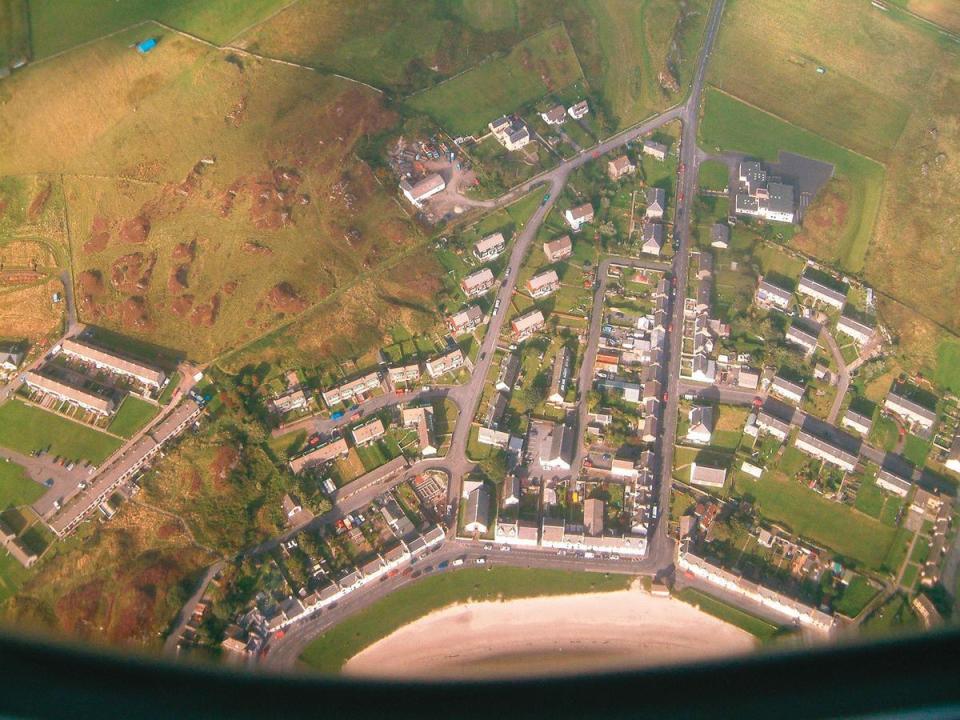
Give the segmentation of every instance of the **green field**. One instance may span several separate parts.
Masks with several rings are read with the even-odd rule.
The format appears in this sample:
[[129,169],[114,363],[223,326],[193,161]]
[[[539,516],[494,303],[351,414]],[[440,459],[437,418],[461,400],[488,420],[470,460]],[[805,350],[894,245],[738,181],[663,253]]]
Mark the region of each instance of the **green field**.
[[693,588],[685,588],[673,596],[681,600],[697,607],[701,610],[741,629],[755,636],[761,641],[767,641],[782,633],[781,629],[776,625],[724,602],[712,596]]
[[851,618],[856,617],[879,592],[865,579],[858,574],[844,590],[839,601],[834,604],[835,611]]
[[955,393],[960,392],[960,341],[954,338],[947,338],[941,341],[937,349],[937,359],[935,377],[937,384]]
[[713,160],[707,160],[700,164],[698,173],[698,184],[700,188],[710,190],[716,190],[721,191],[727,187],[729,182],[729,176],[728,169],[725,163]]
[[110,432],[125,438],[130,438],[158,414],[160,408],[153,404],[132,395],[127,395],[121,404],[107,429]]
[[337,673],[347,661],[366,647],[403,626],[433,611],[455,603],[604,591],[625,590],[631,581],[630,577],[548,570],[534,570],[510,567],[496,567],[488,570],[472,569],[457,570],[426,578],[410,586],[397,590],[368,608],[346,619],[308,646],[301,657],[302,661],[316,670],[331,673]]
[[875,570],[882,566],[896,531],[876,520],[856,512],[841,504],[826,499],[795,481],[780,481],[767,474],[757,481],[741,475],[735,486],[739,494],[753,496],[762,515],[773,521],[785,524],[795,533],[831,548],[839,554]]
[[411,107],[430,116],[452,134],[465,135],[483,132],[489,122],[553,91],[567,87],[583,77],[580,65],[565,29],[561,24],[544,31],[515,46],[508,55],[485,62],[455,78],[411,97],[406,101]]
[[903,456],[917,467],[923,467],[931,448],[931,442],[918,437],[909,433],[906,437],[903,450]]
[[30,0],[30,20],[35,57],[43,58],[143,21],[154,19],[216,43],[226,43],[248,26],[262,20],[285,4],[287,0],[122,0],[87,0],[78,3],[71,0]]
[[43,487],[29,478],[23,468],[11,462],[0,461],[0,511],[12,506],[30,505],[43,495],[44,491]]
[[834,164],[836,172],[849,184],[848,206],[842,227],[837,229],[836,245],[828,249],[845,269],[855,272],[863,269],[874,223],[880,203],[884,177],[883,166],[799,127],[790,124],[714,88],[707,88],[704,115],[700,128],[702,145],[709,150],[740,151],[767,161],[776,161],[779,151],[789,151]]
[[118,448],[123,443],[118,439],[55,414],[25,404],[17,400],[11,400],[0,406],[0,446],[25,454],[49,446],[48,456],[58,455],[72,459],[87,460],[98,465]]

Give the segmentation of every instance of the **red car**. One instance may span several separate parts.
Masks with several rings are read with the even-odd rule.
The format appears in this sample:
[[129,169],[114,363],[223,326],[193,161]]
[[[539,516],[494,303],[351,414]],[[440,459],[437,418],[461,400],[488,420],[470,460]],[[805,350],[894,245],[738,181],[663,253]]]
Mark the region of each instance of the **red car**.
[[668,400],[668,393],[666,392],[664,392],[663,397],[663,402],[667,402]]

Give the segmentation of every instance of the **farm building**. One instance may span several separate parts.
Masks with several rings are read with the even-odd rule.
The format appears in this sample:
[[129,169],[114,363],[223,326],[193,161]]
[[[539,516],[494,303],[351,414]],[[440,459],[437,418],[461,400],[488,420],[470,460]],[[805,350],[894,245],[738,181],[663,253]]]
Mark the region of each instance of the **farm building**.
[[407,179],[403,179],[400,184],[400,189],[409,202],[419,209],[423,207],[423,203],[431,197],[443,191],[446,187],[445,182],[441,175],[434,173],[423,178],[412,185]]

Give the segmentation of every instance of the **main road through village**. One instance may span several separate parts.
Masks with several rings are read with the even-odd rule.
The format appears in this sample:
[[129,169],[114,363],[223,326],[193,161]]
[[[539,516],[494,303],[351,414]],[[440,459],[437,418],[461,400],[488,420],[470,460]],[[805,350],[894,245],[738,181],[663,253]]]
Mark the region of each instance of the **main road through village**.
[[[689,259],[691,212],[699,161],[696,145],[699,113],[706,68],[719,26],[725,0],[713,1],[687,101],[604,141],[491,201],[464,201],[475,206],[493,208],[505,206],[536,188],[545,186],[550,196],[537,209],[516,238],[509,260],[509,271],[496,296],[502,309],[492,316],[468,383],[450,388],[425,390],[401,397],[404,402],[447,397],[460,411],[446,456],[415,463],[410,470],[442,469],[449,475],[448,496],[451,512],[448,521],[454,531],[462,478],[475,467],[466,454],[468,438],[501,333],[524,258],[540,228],[574,170],[677,119],[681,122],[680,167],[674,224],[674,239],[677,249],[671,266],[647,262],[647,266],[669,268],[684,288]],[[666,522],[658,522],[649,540],[648,554],[640,561],[611,561],[589,560],[530,549],[491,553],[490,561],[515,565],[655,575],[671,566],[675,548],[666,531]],[[264,665],[279,669],[291,667],[306,644],[344,618],[414,579],[400,575],[354,593],[333,608],[290,627],[281,639],[274,639]],[[659,463],[659,505],[669,507],[674,444],[676,435],[683,302],[678,291],[671,302],[672,321],[661,382],[666,392],[660,437],[654,449]],[[268,551],[307,527],[323,525],[361,508],[401,478],[375,481],[361,487],[348,486],[338,493],[331,511],[243,553],[249,556]],[[592,363],[589,358],[595,356],[602,322],[605,269],[613,259],[607,258],[598,266],[598,282],[587,339],[587,349],[579,384],[577,438],[582,438]],[[443,559],[480,554],[480,546],[451,538],[423,564],[432,566]],[[364,412],[376,411],[400,400],[390,395],[376,398],[361,406]],[[339,421],[315,420],[315,430],[328,434],[348,420],[344,418]],[[583,452],[582,440],[578,441],[573,471],[577,473]],[[167,648],[174,649],[179,628],[173,632]],[[179,624],[192,613],[192,607],[184,607]],[[636,261],[622,259],[626,264],[641,264]]]

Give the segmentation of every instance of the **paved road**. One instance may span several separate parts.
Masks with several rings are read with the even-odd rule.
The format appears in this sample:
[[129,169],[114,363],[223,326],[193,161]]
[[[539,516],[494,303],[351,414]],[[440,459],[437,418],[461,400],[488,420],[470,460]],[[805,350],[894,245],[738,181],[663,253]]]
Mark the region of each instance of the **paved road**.
[[[699,111],[706,66],[719,26],[725,0],[715,0],[711,10],[688,101],[622,132],[554,168],[531,179],[493,201],[474,201],[463,197],[464,205],[502,208],[539,186],[548,185],[549,196],[537,209],[516,238],[508,262],[506,277],[495,293],[502,309],[491,317],[471,378],[465,385],[449,389],[446,396],[456,399],[461,410],[446,457],[414,463],[411,472],[434,467],[449,473],[448,501],[452,507],[457,507],[462,478],[475,465],[466,458],[467,441],[478,407],[524,258],[539,229],[573,171],[587,163],[678,118],[683,124],[679,157],[685,172],[681,174],[673,235],[680,244],[672,265],[674,274],[685,280],[689,261],[691,210],[695,195],[698,160],[696,142]],[[651,539],[647,557],[638,562],[622,560],[605,564],[558,556],[555,552],[544,548],[497,553],[495,562],[578,569],[654,574],[672,564],[673,544],[666,533],[666,523],[658,523]],[[669,395],[662,419],[663,433],[656,449],[661,462],[660,507],[669,507],[673,449],[676,433],[678,385],[683,302],[673,302],[671,318],[677,331],[668,333],[669,346],[661,380]],[[276,642],[268,663],[279,667],[292,665],[308,641],[347,615],[413,580],[403,576],[354,594],[330,611],[289,631],[281,644]],[[314,519],[303,527],[321,525],[362,507],[407,475],[403,473],[385,483],[352,488],[351,496],[341,499],[331,511]],[[602,318],[602,293],[599,287],[590,328],[594,354],[599,333],[598,318]],[[243,554],[247,555],[265,551],[299,531],[300,527]],[[443,553],[475,553],[472,547],[449,539]],[[592,386],[592,377],[581,377],[580,425],[584,425],[585,390]],[[389,406],[389,399],[382,399],[364,411]],[[592,368],[593,363],[584,362],[584,367]],[[582,457],[582,448],[578,445],[578,457]],[[316,426],[332,429],[330,424]],[[404,396],[404,402],[416,397]]]
[[224,565],[224,561],[218,561],[209,567],[201,580],[197,589],[180,610],[172,630],[166,639],[163,648],[163,653],[176,655],[179,639],[208,586],[216,574],[220,572]]
[[439,572],[458,572],[453,566],[441,571],[436,568],[443,561],[450,562],[458,558],[464,559],[464,568],[477,567],[476,559],[485,558],[483,567],[506,566],[597,572],[633,575],[644,574],[649,563],[626,560],[584,559],[571,552],[560,557],[556,550],[512,547],[509,552],[503,552],[500,545],[493,545],[492,550],[484,550],[485,544],[455,540],[449,540],[422,559],[412,563],[413,572],[419,573],[388,577],[373,584],[356,590],[329,608],[288,628],[283,638],[271,640],[269,653],[261,662],[262,667],[281,670],[294,667],[300,654],[315,639],[343,620],[395,591]]
[[830,424],[835,424],[843,401],[849,387],[850,381],[850,374],[839,347],[832,333],[828,330],[825,327],[820,336],[825,340],[838,367],[838,375],[837,392],[828,415],[827,420]]

